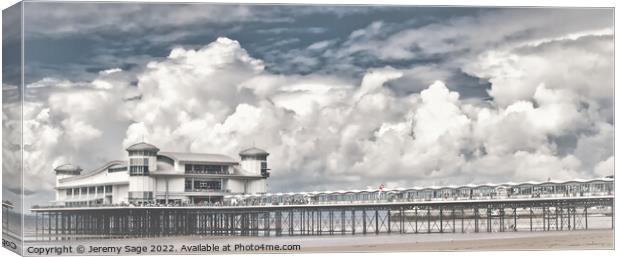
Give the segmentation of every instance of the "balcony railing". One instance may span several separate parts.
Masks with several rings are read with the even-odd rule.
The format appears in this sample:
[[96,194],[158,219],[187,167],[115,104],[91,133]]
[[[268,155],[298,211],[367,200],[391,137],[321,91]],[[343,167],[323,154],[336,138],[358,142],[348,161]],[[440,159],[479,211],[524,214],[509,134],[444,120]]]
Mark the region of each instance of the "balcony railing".
[[187,170],[186,169],[185,174],[200,175],[231,175],[229,172],[225,171],[207,171],[191,170]]
[[187,189],[186,187],[185,192],[208,192],[225,193],[230,193],[230,190],[228,189]]

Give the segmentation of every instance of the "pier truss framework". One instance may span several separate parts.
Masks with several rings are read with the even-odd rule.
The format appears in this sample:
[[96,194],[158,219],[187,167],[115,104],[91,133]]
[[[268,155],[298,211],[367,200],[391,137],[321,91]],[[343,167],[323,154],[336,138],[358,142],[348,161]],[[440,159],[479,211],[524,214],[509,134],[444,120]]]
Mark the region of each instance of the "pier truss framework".
[[41,240],[67,240],[78,238],[158,237],[167,236],[200,235],[277,236],[330,235],[396,233],[467,233],[490,232],[583,230],[592,229],[588,222],[594,217],[609,219],[610,229],[614,228],[613,211],[613,196],[546,199],[521,199],[499,200],[378,203],[324,205],[248,206],[240,207],[109,207],[75,208],[50,208],[32,209],[36,217],[36,239]]

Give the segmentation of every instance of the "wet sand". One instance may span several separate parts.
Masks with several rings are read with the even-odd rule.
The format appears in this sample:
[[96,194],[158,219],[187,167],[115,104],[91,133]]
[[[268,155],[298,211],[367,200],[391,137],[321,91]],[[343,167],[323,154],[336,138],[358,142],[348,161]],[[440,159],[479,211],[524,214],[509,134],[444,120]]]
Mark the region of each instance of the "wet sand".
[[[177,249],[175,253],[148,252],[148,254],[212,254],[267,253],[271,252],[286,253],[304,252],[309,253],[338,252],[398,252],[421,251],[482,251],[505,250],[610,250],[614,248],[613,230],[569,231],[478,233],[389,234],[304,236],[262,237],[218,236],[166,237],[143,239],[134,238],[116,239],[85,239],[57,241],[34,241],[26,242],[26,247],[71,246],[75,247],[79,245],[88,247],[93,246],[106,247],[115,246],[135,246],[172,245]],[[220,246],[240,244],[246,245],[250,244],[259,245],[263,244],[276,245],[300,245],[300,250],[286,251],[255,250],[253,251],[237,250],[225,252],[217,251],[180,252],[181,247],[195,244],[208,244]],[[136,253],[121,252],[120,255],[132,255]],[[96,255],[117,255],[113,254],[100,253]],[[66,255],[77,255],[72,253]]]
[[391,252],[414,251],[467,251],[490,250],[609,250],[614,249],[614,237],[613,230],[601,230],[597,231],[559,232],[548,232],[530,233],[526,236],[520,236],[519,233],[513,233],[514,237],[509,236],[496,238],[476,238],[469,240],[465,239],[428,241],[424,240],[417,240],[409,242],[389,243],[384,242],[378,243],[373,243],[372,240],[363,240],[363,243],[353,244],[345,244],[329,246],[315,247],[304,247],[301,251],[308,252]]

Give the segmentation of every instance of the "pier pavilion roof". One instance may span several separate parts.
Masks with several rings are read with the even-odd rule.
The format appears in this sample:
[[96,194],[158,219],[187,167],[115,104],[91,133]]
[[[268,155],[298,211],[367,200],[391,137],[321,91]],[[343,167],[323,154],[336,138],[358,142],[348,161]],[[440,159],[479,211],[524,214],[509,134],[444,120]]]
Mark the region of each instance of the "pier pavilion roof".
[[268,156],[269,154],[269,153],[262,149],[254,147],[251,147],[240,152],[239,155],[242,156]]
[[139,142],[141,143],[137,143],[130,146],[125,150],[129,151],[159,151],[159,148],[151,144],[150,144],[143,142]]
[[[378,189],[365,189],[361,190],[357,189],[333,190],[324,191],[302,192],[281,192],[261,194],[250,194],[242,195],[242,197],[273,196],[296,195],[325,195],[336,194],[359,193],[365,192],[368,193],[381,191],[385,193],[395,193],[412,190],[418,191],[429,190],[456,189],[466,188],[477,189],[475,188],[489,187],[493,188],[503,186],[522,186],[531,185],[533,186],[549,184],[554,184],[558,185],[576,183],[605,182],[614,181],[613,178],[606,177],[602,178],[584,179],[560,180],[536,181],[518,182],[494,183],[478,184],[456,185],[435,186],[419,187],[421,186],[404,188],[400,187],[398,188],[386,188],[382,190]],[[225,198],[231,197],[233,196],[225,196]]]

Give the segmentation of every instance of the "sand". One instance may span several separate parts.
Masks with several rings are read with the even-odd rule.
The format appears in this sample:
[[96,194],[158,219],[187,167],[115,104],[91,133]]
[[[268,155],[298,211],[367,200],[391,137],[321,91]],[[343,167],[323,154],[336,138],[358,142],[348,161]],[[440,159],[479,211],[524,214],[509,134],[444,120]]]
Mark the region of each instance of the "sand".
[[[614,237],[613,230],[596,230],[520,232],[485,233],[402,234],[334,235],[315,236],[251,237],[229,236],[198,236],[166,237],[143,239],[136,238],[114,239],[90,239],[59,241],[46,241],[26,242],[26,247],[68,246],[105,247],[132,246],[173,245],[177,250],[176,254],[204,254],[257,253],[275,252],[262,250],[254,251],[204,252],[181,252],[177,251],[184,245],[209,244],[221,246],[240,244],[299,245],[301,250],[291,251],[282,251],[278,253],[311,252],[384,252],[433,251],[476,251],[509,250],[609,250],[614,249]],[[175,253],[164,253],[150,252],[147,254],[160,254],[169,255]],[[122,252],[121,255],[132,255],[136,253]],[[104,253],[99,255],[117,255]]]
[[366,241],[362,244],[346,244],[330,246],[314,247],[303,247],[301,251],[308,252],[392,252],[415,251],[468,251],[491,250],[603,250],[609,250],[614,249],[614,235],[612,230],[601,230],[599,231],[586,231],[553,233],[555,232],[542,232],[523,237],[486,238],[469,240],[450,240],[405,242],[393,243],[387,243],[383,242],[378,244]]

